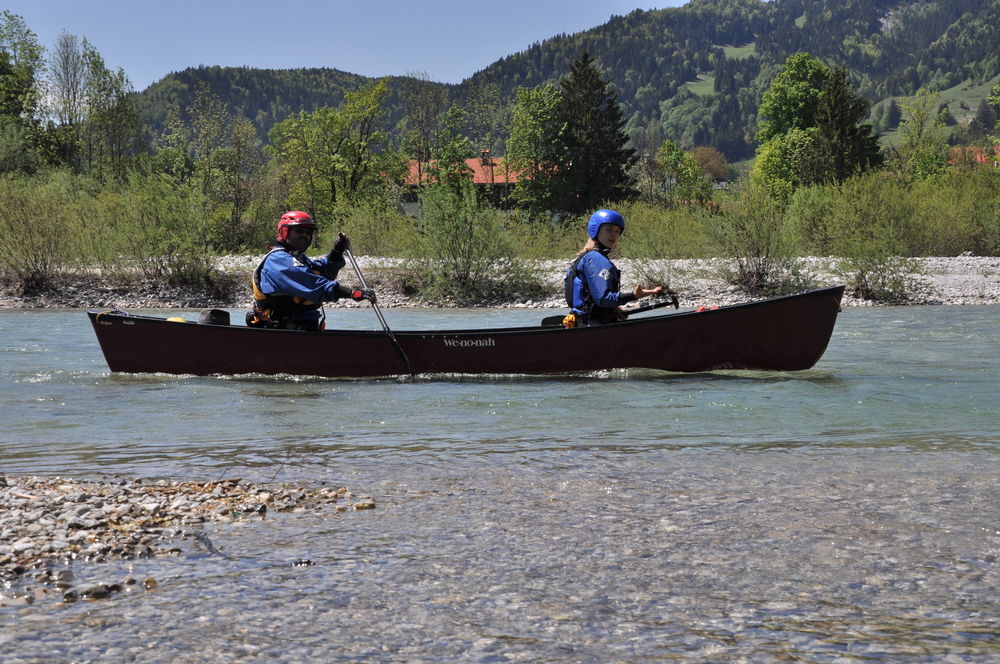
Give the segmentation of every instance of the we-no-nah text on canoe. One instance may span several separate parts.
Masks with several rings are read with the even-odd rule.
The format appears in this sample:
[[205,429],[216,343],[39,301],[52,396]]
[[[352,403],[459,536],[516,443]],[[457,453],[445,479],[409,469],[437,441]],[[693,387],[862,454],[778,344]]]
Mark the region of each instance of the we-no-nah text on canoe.
[[443,341],[446,346],[453,347],[480,347],[495,346],[496,344],[494,338],[486,338],[484,339],[463,340],[455,339],[444,339]]

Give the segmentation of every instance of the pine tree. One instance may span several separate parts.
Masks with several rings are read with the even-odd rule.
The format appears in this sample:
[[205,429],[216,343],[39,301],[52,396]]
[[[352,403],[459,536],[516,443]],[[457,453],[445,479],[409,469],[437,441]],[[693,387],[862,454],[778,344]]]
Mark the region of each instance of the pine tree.
[[895,99],[892,99],[886,112],[885,121],[885,130],[892,130],[897,128],[902,119],[902,111]]
[[553,209],[575,213],[585,212],[604,203],[628,199],[636,196],[635,185],[629,171],[637,160],[634,149],[626,147],[628,137],[624,130],[625,120],[615,91],[610,88],[610,80],[604,79],[588,53],[584,52],[572,65],[570,75],[561,82],[561,97],[557,111],[562,127],[559,140],[564,161],[555,174]]
[[856,94],[847,81],[847,71],[837,66],[833,71],[819,99],[816,111],[815,154],[816,175],[818,180],[842,182],[856,172],[864,171],[882,162],[877,136],[873,134],[871,125],[861,123],[868,115],[868,102]]

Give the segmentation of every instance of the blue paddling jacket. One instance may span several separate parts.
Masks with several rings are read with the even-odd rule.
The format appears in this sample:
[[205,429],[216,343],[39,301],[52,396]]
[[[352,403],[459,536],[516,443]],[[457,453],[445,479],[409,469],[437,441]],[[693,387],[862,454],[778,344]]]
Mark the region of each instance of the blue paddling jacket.
[[327,256],[313,258],[288,251],[286,247],[279,246],[272,249],[262,260],[253,274],[254,314],[258,325],[281,327],[304,325],[308,327],[317,323],[322,318],[321,309],[323,302],[337,300],[351,290],[340,286],[336,280],[338,272],[346,263],[342,254],[332,253]]
[[573,312],[583,318],[583,324],[617,322],[617,307],[636,299],[633,293],[621,293],[620,288],[620,271],[607,256],[610,249],[600,246],[587,252],[571,263],[566,276],[566,299]]

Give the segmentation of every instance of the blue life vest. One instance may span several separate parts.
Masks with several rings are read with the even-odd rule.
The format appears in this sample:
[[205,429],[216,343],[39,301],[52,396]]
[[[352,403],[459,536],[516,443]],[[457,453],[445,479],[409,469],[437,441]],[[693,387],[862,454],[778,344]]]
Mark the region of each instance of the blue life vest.
[[610,306],[602,306],[596,302],[590,288],[588,275],[580,271],[580,262],[593,251],[598,251],[606,260],[608,249],[593,249],[577,257],[569,266],[564,282],[566,300],[573,313],[577,313],[582,319],[582,324],[617,322],[617,309],[620,297],[620,271],[609,259],[605,268],[607,287],[599,296],[606,300],[611,295]]

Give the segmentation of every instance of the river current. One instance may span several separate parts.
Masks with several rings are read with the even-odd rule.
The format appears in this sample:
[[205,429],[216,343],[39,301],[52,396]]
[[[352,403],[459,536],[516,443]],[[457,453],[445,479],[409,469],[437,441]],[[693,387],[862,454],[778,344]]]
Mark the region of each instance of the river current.
[[[273,481],[341,485],[375,500],[377,509],[354,512],[308,511],[204,528],[224,557],[191,550],[178,558],[73,565],[78,579],[98,582],[127,573],[160,581],[155,590],[72,604],[51,600],[0,609],[0,662],[455,662],[771,662],[996,662],[1000,658],[1000,307],[852,308],[842,312],[827,352],[814,369],[796,373],[722,372],[687,375],[633,370],[572,377],[423,377],[415,379],[341,380],[282,377],[195,377],[111,375],[83,311],[0,311],[0,471],[13,475]],[[528,325],[551,311],[519,310],[385,310],[394,330]],[[335,326],[378,329],[373,312],[359,309],[329,312]]]

